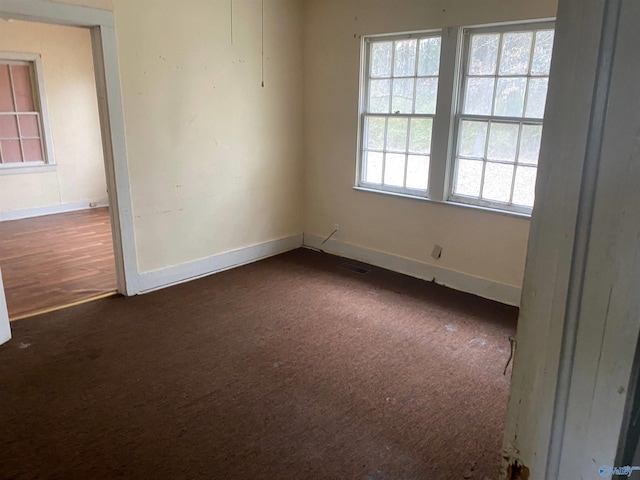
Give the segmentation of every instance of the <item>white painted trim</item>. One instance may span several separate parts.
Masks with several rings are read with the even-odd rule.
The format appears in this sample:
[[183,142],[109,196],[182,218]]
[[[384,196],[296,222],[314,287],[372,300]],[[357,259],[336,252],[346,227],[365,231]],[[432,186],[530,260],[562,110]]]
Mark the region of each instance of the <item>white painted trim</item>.
[[[108,199],[102,199],[97,201],[83,201],[66,203],[62,204],[30,208],[4,212],[0,212],[0,222],[14,220],[36,217],[47,215],[63,213],[101,207],[108,207]],[[92,208],[91,203],[96,203]]]
[[15,166],[11,164],[4,164],[0,165],[0,175],[9,175],[32,174],[45,173],[50,172],[54,172],[58,169],[56,164],[50,164],[40,163],[36,165],[31,165],[22,163]]
[[109,196],[118,291],[126,295],[133,295],[140,292],[140,279],[137,264],[137,258],[133,212],[127,155],[124,116],[115,30],[111,27],[93,27],[91,31],[97,94],[101,126],[106,177]]
[[303,234],[299,234],[215,255],[202,259],[179,265],[140,274],[140,293],[145,293],[192,280],[253,262],[302,247]]
[[124,120],[114,17],[113,12],[75,5],[64,4],[42,0],[2,0],[0,4],[0,18],[21,20],[79,27],[89,27],[91,31],[95,75],[102,134],[106,177],[109,198],[118,291],[126,295],[133,295],[140,291],[140,278],[137,267],[132,204],[129,179]]
[[323,237],[311,234],[304,234],[304,246],[325,251],[329,253],[360,261],[376,266],[424,280],[431,281],[444,286],[510,305],[519,306],[521,289],[515,286],[501,283],[453,270],[447,269],[415,260],[376,250],[332,239],[322,246]]
[[4,344],[11,339],[11,332],[9,320],[8,312],[4,290],[1,271],[0,272],[0,345]]
[[2,4],[0,7],[0,18],[40,22],[80,27],[86,27],[103,26],[114,27],[114,22],[113,13],[109,11],[97,9],[89,7],[53,2],[45,0],[2,0]]

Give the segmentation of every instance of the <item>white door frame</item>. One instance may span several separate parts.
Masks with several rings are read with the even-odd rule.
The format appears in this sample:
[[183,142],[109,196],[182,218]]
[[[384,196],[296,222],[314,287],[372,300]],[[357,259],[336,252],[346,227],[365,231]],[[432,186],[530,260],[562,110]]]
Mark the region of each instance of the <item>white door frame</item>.
[[559,0],[555,41],[534,209],[532,217],[513,371],[503,450],[505,472],[501,478],[546,480],[611,478],[611,468],[625,465],[614,465],[640,328],[640,205],[640,88],[637,82],[640,72],[637,53],[640,4],[635,0]]
[[0,0],[0,18],[12,19],[69,26],[89,28],[91,33],[96,83],[110,211],[118,291],[125,295],[132,295],[140,292],[136,256],[132,207],[125,137],[125,130],[116,39],[113,12],[81,6],[58,3],[44,0]]

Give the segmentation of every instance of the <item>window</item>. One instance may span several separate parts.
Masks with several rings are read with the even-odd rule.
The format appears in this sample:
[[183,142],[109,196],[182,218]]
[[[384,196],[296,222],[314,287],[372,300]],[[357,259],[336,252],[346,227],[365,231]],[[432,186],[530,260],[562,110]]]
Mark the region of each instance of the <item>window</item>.
[[457,120],[457,143],[452,197],[461,201],[505,208],[521,206],[529,209],[533,206],[537,167],[554,33],[554,29],[520,26],[501,32],[482,30],[465,30],[465,51],[464,76]]
[[49,141],[48,128],[45,117],[46,111],[42,101],[43,95],[39,57],[35,55],[0,53],[0,174],[12,169],[39,166],[53,163]]
[[440,37],[430,34],[391,38],[387,37],[370,38],[366,40],[366,61],[367,80],[363,111],[361,115],[362,129],[362,157],[361,184],[392,191],[412,191],[419,195],[425,195],[428,188],[428,177],[431,148],[433,119],[436,112],[436,105],[440,56]]
[[381,36],[365,37],[363,41],[363,62],[361,83],[358,187],[380,190],[530,214],[533,202],[554,34],[553,22],[516,24],[477,28],[447,28],[445,36],[433,32],[390,37]]

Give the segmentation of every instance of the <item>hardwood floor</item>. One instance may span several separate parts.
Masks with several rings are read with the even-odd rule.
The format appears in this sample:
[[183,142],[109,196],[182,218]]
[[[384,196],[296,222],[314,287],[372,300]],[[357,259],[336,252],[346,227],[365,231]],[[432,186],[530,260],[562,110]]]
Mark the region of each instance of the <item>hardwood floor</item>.
[[28,315],[111,293],[117,290],[109,213],[107,207],[19,220],[0,222],[0,266],[4,283],[10,319],[14,320]]

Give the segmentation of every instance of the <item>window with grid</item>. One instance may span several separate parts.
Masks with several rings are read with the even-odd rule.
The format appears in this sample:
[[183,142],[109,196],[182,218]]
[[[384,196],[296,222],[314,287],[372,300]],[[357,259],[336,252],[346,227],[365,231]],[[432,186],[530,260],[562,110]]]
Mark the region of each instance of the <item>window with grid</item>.
[[359,186],[425,196],[428,189],[433,121],[436,111],[441,40],[440,34],[426,33],[391,37],[367,37],[363,43],[365,59],[363,77],[365,83],[361,101],[361,130]]
[[553,24],[525,24],[497,29],[465,29],[464,34],[464,58],[460,100],[456,124],[457,137],[454,164],[454,172],[450,199],[457,201],[516,211],[529,212],[534,202],[537,168],[554,34]]
[[[34,61],[28,61],[12,59],[3,59],[0,55],[0,168],[41,165],[47,163],[46,152],[43,136],[43,122]],[[20,57],[19,54],[12,57]]]

